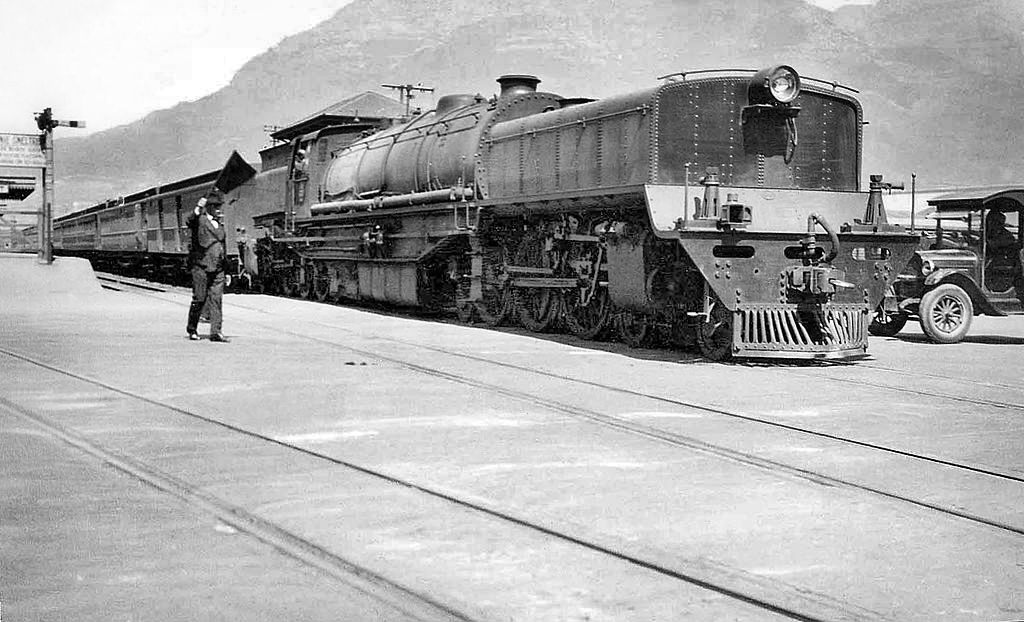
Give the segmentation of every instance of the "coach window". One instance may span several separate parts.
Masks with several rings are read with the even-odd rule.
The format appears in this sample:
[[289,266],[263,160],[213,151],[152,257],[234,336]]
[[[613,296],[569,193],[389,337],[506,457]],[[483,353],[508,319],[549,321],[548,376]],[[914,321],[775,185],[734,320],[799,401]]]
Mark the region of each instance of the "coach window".
[[183,229],[185,226],[185,222],[182,216],[182,210],[183,204],[182,197],[180,194],[175,196],[175,241],[178,251],[183,250],[183,243],[182,241],[184,236]]

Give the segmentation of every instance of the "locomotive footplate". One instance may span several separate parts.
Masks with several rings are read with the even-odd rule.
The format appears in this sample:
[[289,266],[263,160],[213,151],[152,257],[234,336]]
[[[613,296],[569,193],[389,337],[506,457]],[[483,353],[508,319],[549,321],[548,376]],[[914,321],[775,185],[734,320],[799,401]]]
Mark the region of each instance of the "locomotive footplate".
[[866,355],[869,318],[869,305],[860,303],[829,304],[741,303],[733,313],[733,355],[739,357],[763,358],[848,359]]

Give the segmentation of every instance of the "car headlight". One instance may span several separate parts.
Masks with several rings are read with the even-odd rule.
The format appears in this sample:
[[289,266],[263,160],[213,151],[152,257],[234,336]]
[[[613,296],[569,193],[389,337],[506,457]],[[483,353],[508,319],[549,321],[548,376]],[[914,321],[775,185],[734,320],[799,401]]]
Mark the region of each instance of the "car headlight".
[[933,263],[929,260],[925,260],[922,264],[921,270],[922,274],[926,276],[934,271],[934,267]]

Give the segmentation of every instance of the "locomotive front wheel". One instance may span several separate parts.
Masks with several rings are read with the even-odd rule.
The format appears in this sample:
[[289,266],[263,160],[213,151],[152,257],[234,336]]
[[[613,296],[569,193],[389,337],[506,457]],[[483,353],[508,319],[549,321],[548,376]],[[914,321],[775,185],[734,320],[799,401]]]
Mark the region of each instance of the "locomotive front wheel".
[[938,286],[923,295],[919,304],[919,316],[922,329],[929,338],[937,343],[956,343],[962,340],[968,332],[973,318],[973,305],[969,295],[960,287],[949,283]]
[[313,283],[312,269],[302,268],[298,271],[297,282],[297,290],[296,294],[299,298],[306,299],[312,299],[312,294],[314,290]]
[[296,297],[298,293],[298,285],[294,278],[290,275],[286,275],[280,282],[280,293],[288,297]]
[[331,277],[329,269],[326,265],[317,265],[314,271],[314,277],[312,291],[312,295],[315,300],[322,302],[327,301],[330,296]]
[[869,325],[869,333],[874,336],[887,337],[893,337],[903,329],[908,320],[907,314],[901,313],[887,314],[879,305]]
[[509,288],[501,288],[489,294],[485,291],[484,300],[475,303],[477,316],[486,326],[498,326],[507,320],[514,306],[512,293]]
[[305,278],[304,271],[300,268],[288,268],[281,271],[280,284],[280,289],[282,294],[288,297],[304,297],[305,290],[303,288]]
[[732,313],[722,305],[718,304],[714,308],[709,319],[700,323],[697,329],[697,342],[700,352],[704,357],[714,361],[724,361],[731,357],[733,342],[733,336]]
[[615,319],[615,325],[616,331],[623,342],[632,347],[641,347],[647,344],[652,332],[652,326],[648,317],[644,315],[627,312],[620,312]]
[[512,290],[506,284],[505,272],[506,254],[505,246],[500,244],[490,244],[483,247],[483,261],[482,300],[475,302],[477,318],[486,325],[493,327],[504,323],[510,316],[514,308],[514,302]]

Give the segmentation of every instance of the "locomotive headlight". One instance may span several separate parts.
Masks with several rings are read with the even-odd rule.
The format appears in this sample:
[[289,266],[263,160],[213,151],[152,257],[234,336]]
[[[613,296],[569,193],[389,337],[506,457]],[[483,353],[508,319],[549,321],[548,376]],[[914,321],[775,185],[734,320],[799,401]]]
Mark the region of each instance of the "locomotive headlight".
[[770,104],[774,105],[791,103],[800,93],[800,78],[796,71],[791,67],[784,65],[780,65],[760,70],[755,73],[748,86],[748,103],[752,105],[765,104]]

